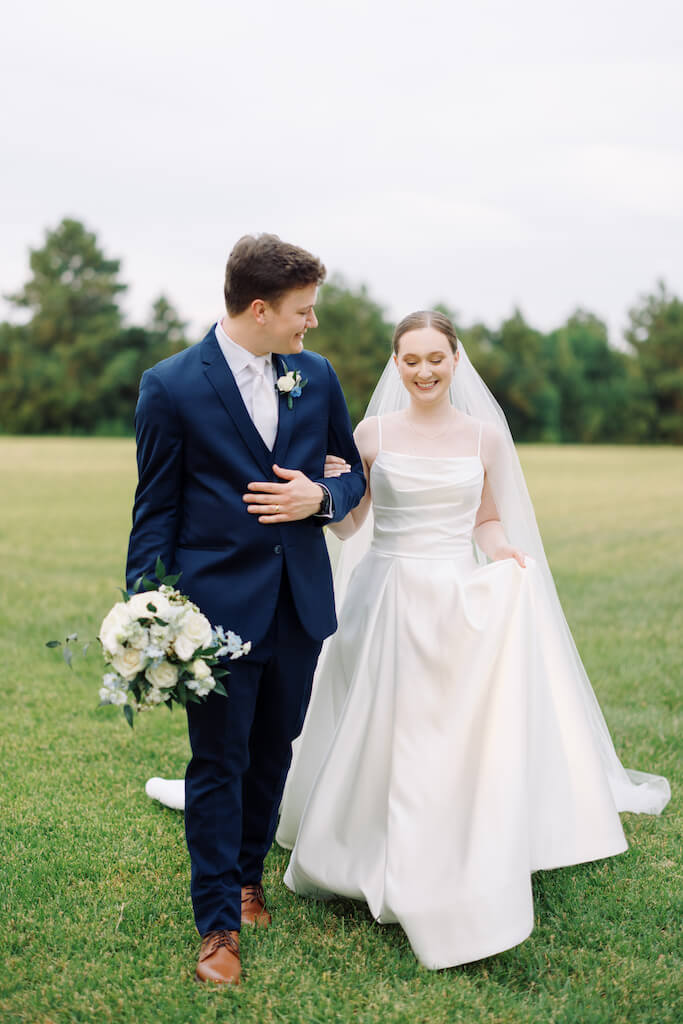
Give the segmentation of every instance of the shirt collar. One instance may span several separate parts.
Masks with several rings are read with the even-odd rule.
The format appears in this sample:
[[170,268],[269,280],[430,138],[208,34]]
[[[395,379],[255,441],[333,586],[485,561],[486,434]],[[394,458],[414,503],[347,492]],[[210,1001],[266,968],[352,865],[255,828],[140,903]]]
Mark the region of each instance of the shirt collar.
[[215,333],[217,341],[230,368],[235,376],[248,367],[255,369],[260,373],[267,373],[272,367],[272,353],[261,356],[251,353],[228,336],[219,320],[216,324]]

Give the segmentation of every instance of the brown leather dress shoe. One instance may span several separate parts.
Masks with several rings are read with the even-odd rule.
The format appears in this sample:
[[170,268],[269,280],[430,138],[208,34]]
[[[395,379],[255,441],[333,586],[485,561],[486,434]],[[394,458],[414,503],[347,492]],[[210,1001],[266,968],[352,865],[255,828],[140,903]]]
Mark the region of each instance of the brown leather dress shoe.
[[209,933],[203,937],[195,977],[199,981],[208,981],[221,984],[238,985],[240,980],[241,969],[239,947],[239,932],[235,930],[218,930]]
[[257,925],[266,927],[271,924],[272,918],[265,906],[265,895],[261,883],[242,886],[241,895],[241,924]]

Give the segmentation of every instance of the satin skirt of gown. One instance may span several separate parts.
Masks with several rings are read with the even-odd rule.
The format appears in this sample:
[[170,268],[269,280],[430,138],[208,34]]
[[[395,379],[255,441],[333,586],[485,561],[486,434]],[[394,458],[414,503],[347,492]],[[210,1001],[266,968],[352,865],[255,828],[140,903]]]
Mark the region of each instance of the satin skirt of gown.
[[317,673],[319,677],[285,791],[277,841],[293,850],[284,883],[299,895],[326,898],[336,895],[365,901],[377,922],[401,924],[419,961],[430,969],[454,966],[503,951],[526,939],[534,925],[530,872],[617,855],[627,848],[616,806],[587,722],[583,700],[573,683],[546,607],[543,579],[532,561],[523,569],[513,559],[478,566],[471,538],[485,475],[479,457],[427,458],[380,450],[371,469],[375,535],[370,550],[354,571],[341,609],[338,632],[329,640]]

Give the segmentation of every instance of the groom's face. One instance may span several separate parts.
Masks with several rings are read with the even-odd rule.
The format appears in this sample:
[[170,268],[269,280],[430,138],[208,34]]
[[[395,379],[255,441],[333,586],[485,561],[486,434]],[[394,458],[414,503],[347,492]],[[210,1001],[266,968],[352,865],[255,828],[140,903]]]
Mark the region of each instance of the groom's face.
[[304,348],[304,337],[307,330],[318,326],[314,308],[317,297],[317,284],[291,290],[286,293],[275,306],[267,302],[265,310],[265,318],[266,337],[271,351],[282,355],[299,353]]

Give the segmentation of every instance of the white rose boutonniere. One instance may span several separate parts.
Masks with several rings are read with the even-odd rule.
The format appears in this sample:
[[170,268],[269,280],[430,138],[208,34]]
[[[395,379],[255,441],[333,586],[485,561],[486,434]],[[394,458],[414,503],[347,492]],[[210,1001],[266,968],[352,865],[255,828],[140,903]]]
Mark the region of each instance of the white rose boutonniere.
[[290,411],[293,407],[293,399],[301,396],[302,390],[308,383],[308,379],[303,379],[301,373],[297,370],[289,370],[283,359],[283,363],[286,373],[277,379],[276,385],[278,392],[287,396],[287,404]]

